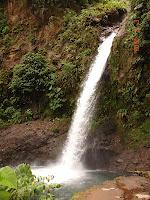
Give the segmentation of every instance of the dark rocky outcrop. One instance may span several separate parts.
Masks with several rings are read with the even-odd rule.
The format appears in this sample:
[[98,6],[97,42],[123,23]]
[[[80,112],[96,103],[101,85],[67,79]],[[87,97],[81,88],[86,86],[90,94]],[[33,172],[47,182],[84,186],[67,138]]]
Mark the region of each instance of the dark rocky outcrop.
[[67,126],[65,125],[60,131],[57,127],[56,129],[55,127],[53,131],[51,131],[53,124],[54,123],[46,120],[42,121],[40,120],[36,120],[38,121],[30,122],[18,125],[15,125],[6,129],[1,129],[0,132],[0,164],[1,166],[6,165],[17,165],[17,164],[26,162],[27,163],[36,163],[42,165],[46,164],[49,160],[53,161],[53,163],[61,151],[66,137]]
[[93,26],[96,26],[109,27],[113,26],[122,21],[124,17],[127,12],[125,9],[117,9],[119,10],[114,10],[108,13],[102,17],[102,19],[94,17],[88,17],[86,22],[89,26],[89,24]]
[[[9,165],[16,165],[23,162],[34,164],[44,165],[48,162],[54,162],[60,154],[62,150],[67,135],[68,123],[64,125],[61,124],[59,128],[56,128],[55,122],[50,121],[46,120],[42,121],[37,119],[37,121],[16,125],[14,125],[6,129],[0,129],[0,166]],[[85,165],[89,169],[102,169],[124,171],[145,170],[149,170],[150,166],[150,148],[146,147],[141,148],[137,150],[132,149],[128,149],[122,145],[122,143],[116,131],[116,127],[113,120],[108,120],[101,126],[91,133],[87,139],[86,145],[87,149],[82,159]]]
[[102,124],[104,125],[98,127],[95,131],[91,133],[87,139],[87,143],[86,145],[87,149],[85,154],[83,157],[84,163],[87,168],[92,169],[101,169],[119,171],[124,171],[145,170],[149,170],[150,168],[150,148],[147,146],[141,147],[138,149],[130,149],[126,146],[124,145],[116,131],[116,124],[112,121],[114,120],[109,120]]

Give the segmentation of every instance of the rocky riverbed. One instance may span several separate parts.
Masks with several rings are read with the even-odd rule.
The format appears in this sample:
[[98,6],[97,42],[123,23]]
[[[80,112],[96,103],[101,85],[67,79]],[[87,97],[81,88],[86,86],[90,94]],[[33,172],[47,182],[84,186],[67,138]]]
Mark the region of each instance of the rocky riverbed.
[[114,199],[127,200],[150,200],[150,177],[131,176],[129,177],[119,177],[115,179],[112,181],[108,181],[99,186],[95,186],[83,192],[76,194],[73,198],[73,200],[116,200]]

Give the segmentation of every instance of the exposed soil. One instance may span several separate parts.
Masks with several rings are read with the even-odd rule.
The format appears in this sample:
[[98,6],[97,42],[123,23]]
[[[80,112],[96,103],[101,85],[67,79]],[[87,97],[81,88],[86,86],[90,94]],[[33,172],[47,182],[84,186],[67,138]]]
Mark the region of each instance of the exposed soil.
[[[68,129],[69,121],[68,119],[57,119],[53,121],[45,120],[39,120],[21,124],[13,125],[5,129],[0,129],[0,165],[15,165],[24,162],[30,163],[30,164],[35,162],[43,165],[50,160],[50,161],[54,161],[61,152],[67,133]],[[121,144],[120,140],[117,134],[113,133],[114,129],[109,129],[109,134],[106,134],[106,129],[102,128],[103,134],[99,133],[99,137],[95,136],[87,142],[88,147],[87,152],[83,160],[87,165],[88,168],[93,169],[100,168],[104,169],[121,171],[150,170],[150,148],[146,147],[143,147],[136,150],[132,149],[128,149]]]
[[76,195],[75,196],[73,199],[74,200],[113,200],[117,199],[126,200],[136,200],[140,199],[145,200],[150,200],[150,182],[148,178],[141,177],[137,176],[133,176],[129,177],[119,177],[115,179],[112,181],[108,181],[103,184],[102,185],[93,187],[87,190]]
[[24,162],[31,163],[36,162],[40,164],[45,164],[46,161],[51,160],[55,160],[61,149],[63,145],[63,141],[64,141],[66,137],[66,133],[68,128],[67,123],[68,125],[68,120],[62,120],[56,119],[55,121],[51,121],[45,120],[44,121],[40,120],[35,121],[21,124],[14,125],[8,128],[0,130],[0,162],[1,166],[6,165],[15,165]]

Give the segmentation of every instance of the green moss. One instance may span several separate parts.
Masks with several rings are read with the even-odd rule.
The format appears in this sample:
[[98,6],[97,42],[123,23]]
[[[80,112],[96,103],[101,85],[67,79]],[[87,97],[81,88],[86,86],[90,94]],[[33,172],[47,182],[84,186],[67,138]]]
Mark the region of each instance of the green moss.
[[[135,33],[135,27],[133,22],[137,17],[137,11],[132,11],[128,17],[126,28],[123,34],[115,40],[112,50],[109,64],[110,74],[110,83],[112,87],[107,87],[107,90],[110,90],[110,98],[112,102],[115,100],[116,104],[114,108],[114,112],[113,114],[118,124],[118,130],[120,131],[122,139],[131,147],[138,147],[139,144],[144,145],[150,143],[149,136],[149,128],[147,124],[150,123],[146,119],[150,116],[149,109],[149,101],[148,96],[149,92],[150,70],[148,66],[148,60],[149,50],[146,45],[143,41],[147,40],[148,42],[147,30],[149,22],[149,16],[148,12],[144,13],[144,16],[141,12],[140,32],[138,36],[140,39],[140,51],[136,54],[134,54],[133,49],[133,40],[137,33]],[[115,93],[116,100],[114,98],[113,93]],[[106,107],[108,105],[104,102]],[[146,7],[142,8],[146,10]],[[140,14],[138,12],[138,17]]]
[[130,131],[127,135],[126,142],[128,143],[130,147],[137,148],[144,145],[149,145],[150,143],[150,121],[148,118],[141,126]]

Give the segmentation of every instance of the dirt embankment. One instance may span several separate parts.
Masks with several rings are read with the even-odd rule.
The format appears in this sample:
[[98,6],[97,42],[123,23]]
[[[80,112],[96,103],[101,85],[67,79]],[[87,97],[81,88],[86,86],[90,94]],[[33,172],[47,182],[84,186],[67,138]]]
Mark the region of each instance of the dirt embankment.
[[35,121],[21,124],[14,125],[8,128],[0,130],[0,164],[1,166],[6,165],[15,165],[23,162],[32,163],[36,162],[43,165],[44,164],[49,160],[55,160],[57,156],[61,151],[63,144],[63,143],[66,137],[66,133],[68,129],[68,119],[62,120],[56,119],[55,121],[43,120],[45,121],[39,120]]
[[73,200],[113,200],[117,199],[124,200],[139,200],[137,199],[146,200],[150,200],[150,183],[149,178],[147,178],[136,176],[133,176],[129,177],[119,177],[112,181],[108,181],[103,184],[102,185],[93,187],[83,192],[76,194],[73,198]]
[[[57,119],[52,121],[48,120],[39,120],[21,124],[13,125],[5,129],[0,129],[0,165],[15,165],[23,162],[32,163],[36,162],[43,165],[50,160],[53,161],[60,155],[61,151],[67,135],[68,128],[70,123],[69,119]],[[112,170],[123,171],[146,170],[150,170],[150,149],[147,147],[143,147],[136,150],[132,149],[128,149],[124,147],[121,143],[117,134],[111,134],[107,135],[103,129],[104,133],[100,138],[94,137],[93,140],[88,140],[92,143],[87,143],[88,149],[83,159],[89,169],[96,169],[98,168]]]

